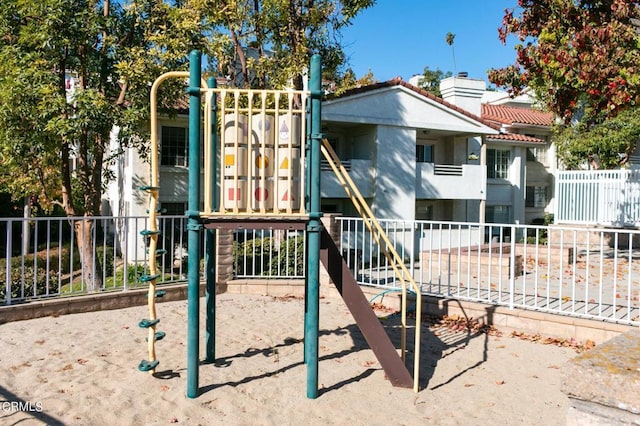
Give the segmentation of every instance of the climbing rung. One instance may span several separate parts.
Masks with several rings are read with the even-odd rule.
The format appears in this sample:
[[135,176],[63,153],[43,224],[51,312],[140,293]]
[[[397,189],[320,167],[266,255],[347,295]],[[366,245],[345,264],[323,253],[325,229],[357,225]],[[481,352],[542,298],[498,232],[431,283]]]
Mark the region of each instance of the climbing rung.
[[159,190],[159,187],[148,185],[147,186],[143,186],[139,187],[140,190],[145,191]]
[[138,366],[138,370],[141,371],[146,372],[152,370],[153,370],[159,365],[159,361],[156,360],[152,361],[142,360]]
[[[154,333],[154,339],[155,341],[159,341],[163,339],[166,335],[166,333],[161,331]],[[147,341],[148,341],[148,338],[144,339]]]
[[140,234],[144,236],[155,235],[159,235],[161,232],[158,230],[149,230],[145,229],[145,230],[140,231]]
[[166,291],[162,290],[159,290],[155,292],[155,296],[156,298],[160,298],[166,295]]
[[153,326],[157,324],[161,320],[157,319],[152,320],[146,319],[144,319],[140,321],[138,325],[141,328],[148,328]]
[[149,282],[155,280],[160,277],[160,274],[154,274],[152,275],[144,275],[140,276],[139,281],[142,282]]

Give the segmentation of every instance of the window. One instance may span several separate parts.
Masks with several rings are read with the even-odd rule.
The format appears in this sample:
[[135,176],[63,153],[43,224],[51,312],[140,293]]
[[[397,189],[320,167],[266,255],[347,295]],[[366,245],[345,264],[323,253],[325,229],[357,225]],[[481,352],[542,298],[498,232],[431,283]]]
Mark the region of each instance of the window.
[[416,163],[433,163],[433,153],[434,149],[433,145],[416,145]]
[[547,186],[526,186],[526,195],[525,206],[527,207],[542,208],[546,207],[548,201],[547,194]]
[[433,220],[433,203],[428,200],[416,200],[416,205],[415,220]]
[[487,149],[487,178],[507,179],[509,175],[509,171],[511,152],[508,150]]
[[166,166],[188,166],[187,149],[187,128],[181,127],[162,126],[161,131],[161,165]]
[[510,206],[502,205],[498,205],[494,206],[487,206],[485,212],[485,219],[487,223],[510,223]]
[[545,146],[543,147],[531,147],[527,148],[527,161],[534,161],[539,162],[546,165],[547,147]]
[[161,202],[161,207],[164,215],[184,215],[186,210],[186,203],[182,202]]

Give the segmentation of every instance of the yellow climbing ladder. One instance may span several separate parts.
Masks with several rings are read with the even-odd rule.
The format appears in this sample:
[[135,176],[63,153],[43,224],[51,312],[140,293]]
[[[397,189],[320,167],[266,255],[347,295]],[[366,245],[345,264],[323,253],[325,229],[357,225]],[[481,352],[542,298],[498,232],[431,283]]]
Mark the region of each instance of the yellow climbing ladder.
[[413,375],[415,392],[419,391],[421,319],[421,290],[404,263],[404,261],[388,238],[383,228],[382,228],[346,170],[327,139],[323,139],[321,149],[322,153],[358,212],[367,228],[389,262],[402,286],[402,299],[401,322],[402,329],[401,338],[401,359],[405,362],[406,344],[407,312],[407,299],[408,287],[414,292],[416,299],[416,307],[414,361],[414,368]]
[[[157,281],[160,276],[158,272],[156,258],[167,252],[163,249],[158,249],[158,238],[160,234],[157,225],[157,218],[162,212],[160,208],[158,199],[159,193],[159,139],[157,133],[158,126],[157,101],[157,92],[161,83],[170,78],[185,79],[189,77],[189,72],[183,71],[172,71],[163,74],[155,80],[152,86],[150,96],[151,169],[150,184],[139,189],[149,194],[149,204],[148,211],[149,217],[148,228],[140,232],[143,237],[148,238],[148,273],[139,278],[140,282],[148,284],[148,292],[147,296],[149,316],[138,323],[139,327],[148,330],[147,342],[148,354],[148,359],[143,359],[138,366],[138,370],[153,374],[159,362],[156,356],[155,342],[165,337],[165,333],[156,329],[160,320],[157,315],[156,306],[156,299],[164,296],[165,292],[157,289]],[[211,126],[210,118],[205,115],[204,127]],[[205,132],[205,144],[210,143],[210,132]],[[210,109],[211,97],[210,95],[206,97],[206,104]],[[204,80],[202,84],[206,87]]]

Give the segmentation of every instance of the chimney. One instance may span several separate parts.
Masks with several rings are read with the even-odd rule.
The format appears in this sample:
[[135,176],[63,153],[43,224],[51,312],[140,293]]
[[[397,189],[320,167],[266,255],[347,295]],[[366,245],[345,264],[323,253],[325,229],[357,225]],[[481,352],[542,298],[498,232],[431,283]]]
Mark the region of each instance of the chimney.
[[455,77],[451,77],[441,80],[440,85],[440,90],[442,99],[467,111],[478,116],[481,116],[481,99],[483,94],[486,90],[486,82],[482,80],[467,78],[467,72],[461,72]]

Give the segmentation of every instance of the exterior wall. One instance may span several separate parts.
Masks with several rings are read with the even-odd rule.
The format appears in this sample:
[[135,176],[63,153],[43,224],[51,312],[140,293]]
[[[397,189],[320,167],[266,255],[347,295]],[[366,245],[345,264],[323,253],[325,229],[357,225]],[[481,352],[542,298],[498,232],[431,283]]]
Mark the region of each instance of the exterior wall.
[[[508,174],[508,179],[487,179],[487,195],[486,202],[487,206],[509,206],[511,210],[510,215],[510,220],[514,223],[524,223],[525,217],[525,192],[526,182],[525,178],[526,168],[526,152],[524,147],[511,147],[511,161]],[[500,149],[501,148],[500,147],[490,147]]]
[[375,167],[377,171],[375,193],[372,209],[376,217],[383,219],[413,220],[415,216],[415,194],[416,170],[415,151],[416,131],[411,129],[387,126],[378,126],[376,137],[377,157],[375,161]]
[[[139,187],[149,184],[149,164],[144,162],[134,148],[126,148],[116,160],[114,170],[114,179],[108,185],[103,198],[103,214],[114,216],[145,216],[148,203],[148,196],[146,192],[140,191]],[[107,232],[120,235],[129,235],[128,240],[119,239],[120,251],[126,252],[129,259],[134,262],[144,260],[146,249],[143,238],[136,232],[130,232],[126,233],[116,227],[120,225],[115,223],[111,229],[106,230]],[[112,150],[118,149],[119,143],[117,139],[119,132],[115,129],[111,133],[110,145]],[[132,225],[141,230],[145,228],[145,221],[141,219]]]
[[419,199],[445,199],[478,200],[485,198],[486,167],[462,164],[462,176],[439,175],[435,174],[434,163],[418,163],[416,166],[416,197]]
[[443,99],[480,117],[481,111],[481,98],[486,89],[486,81],[470,78],[450,77],[440,81],[440,89]]
[[526,163],[526,147],[514,147],[514,159],[510,173],[510,178],[513,183],[513,222],[517,224],[523,224],[525,220],[525,213]]

